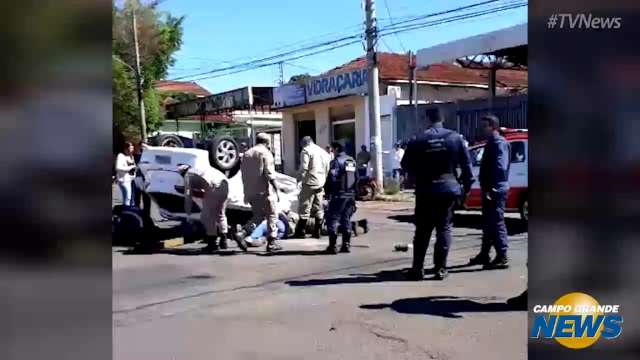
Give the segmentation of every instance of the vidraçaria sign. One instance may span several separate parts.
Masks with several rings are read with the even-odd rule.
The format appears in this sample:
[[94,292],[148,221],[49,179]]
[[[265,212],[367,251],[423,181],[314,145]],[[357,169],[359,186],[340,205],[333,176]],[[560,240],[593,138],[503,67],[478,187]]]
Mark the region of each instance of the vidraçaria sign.
[[363,94],[367,94],[367,88],[368,72],[365,67],[364,69],[360,69],[312,78],[306,81],[306,98],[307,102],[311,102],[348,95]]

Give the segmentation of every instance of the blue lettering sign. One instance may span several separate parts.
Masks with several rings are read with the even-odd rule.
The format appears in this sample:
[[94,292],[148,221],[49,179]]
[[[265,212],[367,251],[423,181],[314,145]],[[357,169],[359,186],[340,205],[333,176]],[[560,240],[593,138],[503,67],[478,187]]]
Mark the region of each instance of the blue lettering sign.
[[340,93],[344,88],[345,83],[344,82],[344,76],[345,75],[341,74],[337,76],[336,81],[337,92]]
[[327,92],[337,91],[336,90],[336,79],[335,77],[331,77],[329,80],[329,88]]
[[350,74],[349,73],[345,73],[347,74],[344,74],[344,88],[346,88],[351,89],[353,86],[351,80]]

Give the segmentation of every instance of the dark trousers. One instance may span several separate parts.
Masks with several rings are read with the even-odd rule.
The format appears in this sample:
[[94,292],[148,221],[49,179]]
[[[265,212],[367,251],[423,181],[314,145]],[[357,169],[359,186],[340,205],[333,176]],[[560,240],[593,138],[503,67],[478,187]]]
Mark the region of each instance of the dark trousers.
[[355,199],[352,197],[332,197],[329,202],[328,211],[326,214],[327,224],[327,230],[329,235],[338,235],[338,228],[343,234],[351,231],[351,218],[355,211]]
[[[148,194],[137,187],[133,181],[132,185],[133,193],[133,200],[136,207],[141,208],[146,216],[150,216],[151,210],[151,200]],[[142,202],[142,207],[140,206]]]
[[451,235],[454,205],[458,196],[452,193],[416,193],[415,220],[415,234],[413,244],[414,247],[413,268],[417,270],[423,268],[424,264],[424,260],[433,230],[436,229],[436,242],[434,248],[434,266],[437,268],[446,267],[447,258],[451,242]]
[[483,231],[481,251],[481,254],[488,256],[492,246],[494,247],[498,256],[506,256],[508,246],[507,231],[504,216],[507,194],[506,192],[490,192],[491,199],[487,199],[486,193],[483,193],[482,202]]

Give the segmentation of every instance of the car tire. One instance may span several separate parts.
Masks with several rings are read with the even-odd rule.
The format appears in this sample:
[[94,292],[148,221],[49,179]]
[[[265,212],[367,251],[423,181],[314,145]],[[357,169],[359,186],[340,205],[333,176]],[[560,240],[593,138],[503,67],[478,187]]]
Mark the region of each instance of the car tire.
[[157,140],[157,142],[159,146],[168,147],[183,148],[184,147],[184,143],[180,137],[176,135],[167,134],[165,135],[160,135]]
[[528,196],[525,195],[521,201],[520,207],[519,211],[521,220],[526,223],[528,223],[528,217],[529,213],[528,204]]
[[208,144],[210,164],[217,169],[223,172],[231,171],[239,165],[239,147],[235,139],[230,136],[215,136]]

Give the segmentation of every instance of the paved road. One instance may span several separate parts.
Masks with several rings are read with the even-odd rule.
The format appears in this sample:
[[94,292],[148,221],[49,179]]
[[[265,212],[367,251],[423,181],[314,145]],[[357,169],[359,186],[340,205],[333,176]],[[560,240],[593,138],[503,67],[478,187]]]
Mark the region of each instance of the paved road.
[[326,240],[283,240],[285,251],[271,257],[254,248],[248,255],[232,249],[218,255],[201,255],[194,244],[151,255],[130,255],[120,248],[113,248],[113,313],[114,359],[323,359],[513,359],[526,357],[526,313],[509,309],[503,304],[506,298],[519,294],[526,286],[527,233],[517,231],[518,220],[510,219],[508,224],[512,229],[510,258],[513,264],[509,270],[478,271],[478,267],[463,267],[468,259],[478,251],[480,233],[478,213],[464,213],[456,218],[457,227],[450,259],[451,275],[446,281],[402,282],[401,270],[409,266],[411,253],[393,252],[393,244],[411,240],[410,203],[366,203],[361,206],[356,217],[368,216],[372,224],[370,233],[354,239],[353,254],[322,257],[316,253],[326,246]]

